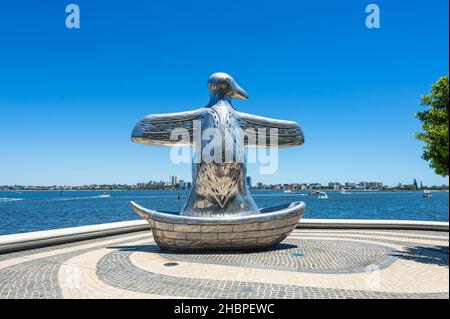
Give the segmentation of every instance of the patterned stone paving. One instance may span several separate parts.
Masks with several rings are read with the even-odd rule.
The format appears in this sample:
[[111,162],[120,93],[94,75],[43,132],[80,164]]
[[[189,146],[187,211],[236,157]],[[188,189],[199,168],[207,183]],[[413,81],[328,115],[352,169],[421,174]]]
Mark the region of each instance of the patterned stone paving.
[[[238,253],[217,253],[177,254],[160,252],[152,240],[150,232],[145,231],[8,254],[0,255],[0,298],[145,298],[149,297],[240,298],[448,298],[449,265],[448,256],[448,232],[365,230],[341,230],[299,229],[272,251]],[[76,274],[84,272],[86,276],[77,277],[76,287],[66,287],[71,275],[61,271],[69,266],[74,267]],[[361,283],[374,274],[382,276],[382,283],[378,288],[366,287]],[[145,265],[135,263],[137,257],[149,261]],[[368,268],[376,265],[375,272],[363,272]],[[260,271],[262,276],[251,275]]]
[[[9,298],[31,299],[40,298],[50,299],[51,298],[62,298],[61,290],[59,286],[57,277],[59,268],[65,261],[74,256],[91,250],[91,248],[88,248],[66,253],[59,254],[55,256],[49,256],[45,258],[31,259],[13,266],[2,268],[0,263],[0,299]],[[27,256],[36,253],[43,253],[55,251],[55,246],[3,255],[13,257]],[[102,238],[83,242],[83,244],[92,243],[100,243],[96,248],[101,248],[111,246],[107,244],[101,245],[106,239]],[[124,244],[130,240],[119,240],[124,236],[120,235],[119,236],[109,237],[109,240],[119,239],[118,244]],[[80,242],[63,245],[66,248],[75,248],[80,246]],[[142,232],[140,238],[150,238],[146,232]],[[2,260],[9,260],[7,258]]]
[[197,254],[175,254],[161,253],[162,256],[175,260],[192,262],[211,263],[251,267],[260,267],[285,270],[298,271],[328,273],[339,273],[364,271],[367,266],[376,264],[382,267],[387,266],[388,262],[392,262],[395,258],[390,258],[391,249],[378,245],[363,243],[357,245],[353,242],[349,241],[342,241],[338,242],[330,240],[305,240],[288,238],[272,250],[263,252],[237,253],[208,252]]
[[[379,236],[374,236],[370,239],[379,241],[380,243],[407,246],[411,245],[411,240],[419,240],[424,239],[423,237],[419,238],[413,238],[397,239],[387,236],[380,239]],[[344,239],[355,240],[367,240],[367,237],[358,236],[357,234],[353,235],[339,235],[339,238]],[[435,247],[437,243],[435,240],[426,240],[421,242],[421,246],[426,247]],[[308,234],[308,237],[314,237],[318,239],[323,238],[326,234]],[[448,237],[447,240],[447,245],[444,240],[443,243],[448,246]]]
[[[290,285],[283,285],[268,283],[259,283],[240,281],[209,280],[174,277],[152,273],[137,268],[131,263],[129,258],[132,252],[126,251],[124,252],[113,252],[106,256],[100,261],[97,273],[100,279],[112,286],[131,291],[180,297],[201,298],[225,298],[252,299],[256,298],[299,299],[359,299],[363,298],[378,299],[399,299],[449,298],[448,293],[436,294],[374,292],[370,291],[343,289],[327,289],[312,287],[306,287]],[[121,271],[116,270],[120,264]]]

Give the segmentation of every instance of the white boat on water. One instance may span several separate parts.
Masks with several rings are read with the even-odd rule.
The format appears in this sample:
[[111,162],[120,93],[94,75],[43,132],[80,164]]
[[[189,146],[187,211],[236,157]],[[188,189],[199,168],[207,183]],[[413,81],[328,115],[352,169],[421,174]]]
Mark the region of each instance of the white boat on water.
[[423,197],[427,198],[431,198],[432,196],[432,194],[430,190],[423,190]]
[[347,195],[352,193],[350,192],[348,192],[344,189],[342,189],[340,193],[343,195]]
[[318,195],[318,199],[327,199],[328,197],[326,193],[324,192],[319,192]]
[[292,190],[284,190],[284,193],[292,193]]
[[105,193],[102,194],[97,197],[102,198],[108,198],[111,196],[109,194]]

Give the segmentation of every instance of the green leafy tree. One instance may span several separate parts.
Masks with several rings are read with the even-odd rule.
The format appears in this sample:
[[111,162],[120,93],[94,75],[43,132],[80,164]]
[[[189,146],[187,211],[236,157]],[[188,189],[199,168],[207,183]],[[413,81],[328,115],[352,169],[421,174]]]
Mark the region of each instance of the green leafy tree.
[[432,167],[438,175],[447,176],[449,175],[449,91],[449,80],[448,76],[443,76],[433,85],[430,94],[421,97],[421,105],[430,107],[424,111],[414,114],[422,123],[423,132],[415,133],[417,139],[426,143],[422,158],[430,162],[430,167]]

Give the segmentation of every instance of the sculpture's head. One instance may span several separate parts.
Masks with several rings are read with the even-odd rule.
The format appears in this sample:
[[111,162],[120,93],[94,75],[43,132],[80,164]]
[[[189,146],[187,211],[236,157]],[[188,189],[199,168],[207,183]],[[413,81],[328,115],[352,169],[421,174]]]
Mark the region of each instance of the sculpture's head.
[[225,73],[219,72],[211,75],[208,80],[208,86],[210,93],[212,97],[227,98],[234,98],[238,99],[247,100],[248,99],[248,95],[246,91],[240,87],[232,77]]

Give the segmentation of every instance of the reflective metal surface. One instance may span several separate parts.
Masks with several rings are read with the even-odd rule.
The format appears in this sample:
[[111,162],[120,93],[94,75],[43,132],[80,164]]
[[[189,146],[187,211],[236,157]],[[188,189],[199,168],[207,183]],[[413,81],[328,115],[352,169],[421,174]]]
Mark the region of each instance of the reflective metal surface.
[[[132,140],[137,143],[149,145],[172,146],[194,146],[195,150],[193,165],[193,183],[188,199],[181,212],[181,216],[216,217],[226,217],[255,215],[260,213],[250,194],[246,181],[246,163],[244,155],[244,147],[249,146],[284,147],[300,145],[304,143],[303,132],[296,122],[271,119],[239,112],[234,109],[231,102],[234,98],[246,100],[249,96],[236,82],[230,75],[223,73],[214,73],[208,80],[208,86],[210,93],[210,102],[204,107],[193,111],[145,116],[135,127],[132,133]],[[182,141],[171,139],[171,135],[175,130],[187,132],[189,139]],[[276,129],[277,144],[273,142],[269,134],[270,129]],[[220,138],[210,132],[212,128]],[[261,146],[261,140],[266,144]]]
[[148,221],[152,230],[155,241],[160,248],[168,250],[217,250],[230,249],[234,250],[255,249],[264,249],[272,246],[282,241],[292,232],[303,215],[305,206],[303,202],[297,202],[279,207],[275,210],[249,216],[237,217],[214,218],[182,216],[167,214],[144,208],[132,202],[132,208],[136,213]]

